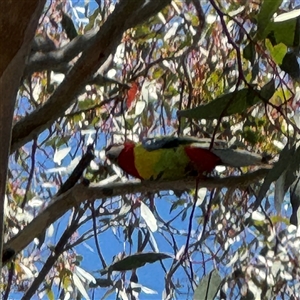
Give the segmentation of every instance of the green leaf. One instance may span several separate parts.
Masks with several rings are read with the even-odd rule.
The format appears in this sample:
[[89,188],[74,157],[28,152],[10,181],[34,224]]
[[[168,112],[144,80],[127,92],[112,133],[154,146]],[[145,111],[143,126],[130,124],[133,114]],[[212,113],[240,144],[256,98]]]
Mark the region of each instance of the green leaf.
[[162,259],[171,258],[171,256],[167,254],[163,253],[159,253],[151,252],[149,253],[140,253],[128,256],[121,260],[115,263],[109,267],[110,272],[111,271],[123,271],[135,269],[143,266],[147,263],[154,263],[154,262],[162,260]]
[[260,133],[256,132],[255,132],[250,128],[245,128],[241,135],[242,135],[243,138],[252,145],[254,145],[258,143],[260,137]]
[[287,47],[291,47],[296,46],[299,44],[299,37],[297,36],[298,32],[297,27],[298,29],[297,22],[298,18],[294,19],[293,19],[282,22],[270,22],[268,26],[264,29],[264,34],[257,38],[261,40],[267,37],[271,40],[273,45],[275,45],[281,43],[285,44]]
[[251,81],[254,81],[257,76],[258,76],[259,72],[259,62],[257,61],[255,61],[252,68],[251,73],[252,78]]
[[86,32],[90,30],[94,27],[95,21],[98,16],[100,11],[98,7],[89,18],[89,22],[85,27],[84,29],[85,31]]
[[248,88],[233,92],[222,96],[216,99],[205,105],[202,105],[195,108],[183,111],[178,111],[178,116],[196,119],[215,119],[221,116],[228,116],[237,113],[243,113],[248,108],[256,104],[263,99],[264,101],[268,101],[273,95],[275,91],[275,84],[273,80],[272,80],[264,86],[260,91],[253,89],[248,89]]
[[82,121],[83,118],[81,113],[77,113],[79,114],[75,114],[72,116],[72,120],[74,123],[78,123],[78,122]]
[[272,80],[267,83],[267,84],[263,86],[259,93],[261,98],[262,98],[264,102],[267,102],[272,97],[275,92],[275,82],[272,78]]
[[174,210],[178,208],[177,207],[183,206],[186,202],[186,199],[180,199],[176,200],[176,201],[172,203],[169,213],[170,213]]
[[50,138],[45,142],[45,146],[55,146],[56,142],[59,138],[58,136],[53,136],[55,137]]
[[282,0],[264,0],[261,6],[261,8],[257,17],[257,26],[258,28],[257,33],[258,39],[262,39],[266,30],[266,28],[270,22],[273,15],[278,9],[282,2]]
[[63,13],[62,14],[62,19],[61,24],[67,35],[70,40],[74,39],[78,35],[76,29],[72,20],[67,14]]
[[251,62],[252,66],[253,65],[255,60],[256,54],[255,47],[253,43],[251,42],[249,42],[245,47],[243,50],[243,54],[244,58]]
[[61,138],[57,138],[56,141],[56,147],[58,148],[62,146],[62,145],[66,145],[72,136],[73,135],[65,135],[65,136]]
[[276,45],[274,47],[269,39],[266,39],[265,44],[271,55],[276,64],[280,65],[282,62],[287,52],[287,47],[285,44],[281,43],[280,43]]
[[287,53],[286,53],[282,61],[282,64],[280,65],[281,69],[291,76],[294,80],[295,79],[299,78],[300,74],[299,63],[298,65],[297,57],[294,52],[289,52]]
[[272,22],[267,29],[268,30],[274,33],[274,38],[275,36],[276,43],[283,43],[289,47],[293,47],[294,45],[295,33],[297,25],[297,19],[291,19],[293,20],[288,20],[284,22],[276,23]]
[[194,15],[196,14],[189,13],[188,15],[189,15],[191,23],[192,26],[197,27],[199,26],[199,20],[198,16]]
[[221,278],[217,270],[213,270],[207,275],[203,277],[195,291],[195,293],[193,299],[196,300],[200,299],[211,300],[215,299],[216,295],[219,290],[221,282]]
[[153,79],[157,79],[161,77],[163,77],[161,76],[165,73],[164,72],[162,68],[158,68],[160,69],[157,69],[153,72],[152,77],[153,75]]
[[46,293],[49,300],[54,300],[55,298],[54,299],[54,294],[52,290],[51,289],[47,289],[47,293]]
[[83,256],[81,255],[76,255],[76,261],[78,262],[82,262],[83,260]]
[[255,104],[253,101],[255,98],[255,91],[248,89],[243,89],[238,91],[224,95],[216,99],[205,105],[201,105],[201,106],[183,111],[179,111],[178,114],[179,117],[184,117],[196,119],[212,119],[219,118],[221,115],[226,116],[244,111],[246,108]]
[[300,196],[300,182],[299,177],[292,185],[290,189],[290,200],[292,208],[292,213],[290,219],[290,223],[296,226],[300,225],[299,224],[299,218]]
[[299,47],[300,43],[300,17],[297,17],[296,20],[295,32],[294,37],[293,46],[295,47]]
[[94,106],[95,105],[95,101],[94,100],[90,98],[86,98],[85,100],[81,101],[79,101],[78,106],[79,110],[84,110]]
[[268,191],[270,186],[272,182],[276,181],[281,175],[284,171],[287,171],[291,163],[291,157],[294,157],[295,151],[295,146],[294,146],[289,149],[287,144],[286,146],[281,152],[279,160],[275,163],[273,168],[269,171],[267,176],[266,176],[256,199],[255,205],[255,209],[257,209],[260,205],[262,200],[265,196]]

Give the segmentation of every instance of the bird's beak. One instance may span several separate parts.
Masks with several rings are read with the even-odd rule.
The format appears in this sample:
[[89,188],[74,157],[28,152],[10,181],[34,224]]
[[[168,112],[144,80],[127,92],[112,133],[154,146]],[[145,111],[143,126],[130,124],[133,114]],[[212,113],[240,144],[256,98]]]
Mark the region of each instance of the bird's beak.
[[105,153],[106,157],[110,160],[112,161],[116,161],[118,158],[121,152],[124,148],[124,145],[110,145],[110,146],[106,148]]

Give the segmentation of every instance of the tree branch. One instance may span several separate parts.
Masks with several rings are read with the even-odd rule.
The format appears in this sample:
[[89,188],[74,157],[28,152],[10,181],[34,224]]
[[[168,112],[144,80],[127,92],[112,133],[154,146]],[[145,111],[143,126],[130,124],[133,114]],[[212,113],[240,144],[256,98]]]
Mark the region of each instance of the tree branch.
[[24,77],[28,76],[35,72],[38,72],[46,70],[51,70],[59,72],[66,73],[71,69],[72,65],[69,65],[69,62],[76,56],[87,48],[93,44],[96,33],[94,30],[92,30],[83,35],[79,35],[71,41],[66,45],[61,48],[48,52],[43,52],[37,51],[32,54],[27,62],[26,67],[24,73]]
[[67,75],[64,80],[58,87],[48,101],[43,106],[32,113],[14,125],[12,137],[11,153],[32,139],[50,126],[57,119],[63,115],[65,111],[75,100],[75,98],[80,92],[91,77],[98,69],[116,49],[120,42],[123,34],[128,28],[135,26],[158,12],[172,1],[170,0],[163,0],[159,1],[153,0],[149,1],[143,0],[124,0],[117,4],[114,11],[107,19],[94,38],[94,42],[83,51],[81,56]]
[[[0,139],[1,143],[0,148],[0,256],[2,259],[2,251],[4,231],[4,198],[6,191],[6,184],[9,154],[10,150],[12,130],[12,124],[15,102],[20,82],[25,66],[25,59],[29,53],[32,40],[43,8],[45,4],[45,0],[36,0],[34,1],[26,1],[14,4],[10,1],[2,1],[0,12],[0,38],[1,42],[0,77],[0,93],[1,97],[0,104]],[[1,269],[1,259],[0,261],[0,271]]]
[[85,211],[83,210],[81,211],[80,211],[76,217],[69,226],[64,232],[61,237],[54,249],[47,259],[45,263],[39,272],[37,277],[34,280],[31,285],[22,298],[22,300],[28,300],[32,299],[32,298],[55,263],[58,258],[64,251],[65,246],[71,237],[78,228],[78,224],[80,219],[84,213]]
[[[29,224],[18,234],[5,244],[5,249],[14,249],[16,253],[20,252],[23,249],[41,232],[62,216],[70,209],[75,206],[79,205],[86,200],[91,201],[98,199],[105,199],[132,193],[141,193],[154,192],[164,190],[186,190],[195,188],[196,183],[194,178],[189,178],[189,179],[173,181],[145,181],[141,182],[137,181],[129,181],[125,183],[118,182],[105,185],[97,184],[91,184],[88,188],[82,184],[79,184],[60,196],[53,199],[49,206],[43,211]],[[208,178],[199,182],[198,187],[217,188],[228,188],[230,187],[243,188],[264,178],[271,169],[260,169],[256,171],[239,176],[232,176],[225,178]]]

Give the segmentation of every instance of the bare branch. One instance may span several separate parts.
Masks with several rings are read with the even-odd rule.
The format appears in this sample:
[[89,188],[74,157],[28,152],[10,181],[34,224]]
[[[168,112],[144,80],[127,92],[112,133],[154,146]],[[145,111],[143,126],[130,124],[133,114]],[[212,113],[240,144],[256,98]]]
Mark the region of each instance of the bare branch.
[[[92,184],[91,186],[87,187],[82,184],[78,184],[67,192],[54,199],[50,205],[18,234],[5,245],[5,249],[14,249],[16,253],[20,252],[24,248],[42,231],[73,207],[79,205],[86,200],[93,201],[97,199],[105,199],[131,193],[143,193],[152,192],[163,190],[172,190],[176,187],[176,190],[187,190],[195,187],[196,183],[194,178],[190,178],[185,180],[171,181],[131,181],[124,183],[114,183],[102,186],[99,184]],[[230,187],[243,188],[264,178],[271,169],[260,169],[256,171],[239,176],[233,176],[225,178],[208,178],[199,182],[198,187],[217,188],[223,188]]]
[[70,61],[85,49],[93,44],[96,33],[94,30],[88,32],[84,35],[79,35],[66,45],[61,48],[48,52],[42,52],[38,51],[33,53],[30,57],[26,65],[24,73],[24,77],[31,75],[33,72],[37,72],[47,70],[51,70],[59,72],[66,73],[71,69],[72,65],[69,64]]
[[119,44],[125,30],[140,23],[146,19],[157,13],[164,7],[172,1],[166,0],[158,1],[154,0],[150,1],[140,0],[126,0],[117,4],[114,11],[108,18],[94,38],[94,42],[83,51],[82,55],[60,85],[46,103],[45,105],[35,111],[31,114],[20,121],[14,126],[12,138],[11,153],[20,147],[47,128],[58,118],[62,116],[67,108],[74,102],[76,97],[91,77],[115,50]]

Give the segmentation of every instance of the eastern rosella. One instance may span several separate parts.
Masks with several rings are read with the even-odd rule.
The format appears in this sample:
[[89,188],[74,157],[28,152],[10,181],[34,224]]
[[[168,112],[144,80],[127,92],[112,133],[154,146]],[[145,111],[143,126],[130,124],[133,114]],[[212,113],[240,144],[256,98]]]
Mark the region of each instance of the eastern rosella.
[[258,155],[250,153],[246,151],[229,149],[209,149],[209,142],[191,137],[161,137],[159,138],[149,138],[140,143],[135,143],[131,141],[127,141],[120,145],[111,145],[106,150],[106,156],[114,163],[115,163],[128,174],[140,179],[149,180],[165,179],[172,180],[179,179],[190,176],[200,175],[204,173],[210,173],[218,165],[227,165],[237,167],[258,164],[262,162],[262,157]]

